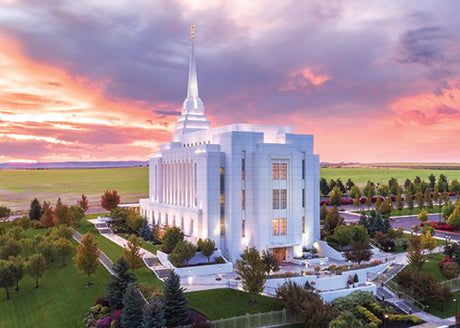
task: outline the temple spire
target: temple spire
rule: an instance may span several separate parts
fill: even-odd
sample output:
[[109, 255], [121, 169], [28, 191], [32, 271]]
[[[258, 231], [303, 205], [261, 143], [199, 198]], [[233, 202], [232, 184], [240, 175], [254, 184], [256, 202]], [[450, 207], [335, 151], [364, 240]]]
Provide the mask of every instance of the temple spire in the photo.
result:
[[178, 141], [183, 134], [196, 131], [210, 128], [210, 123], [204, 113], [204, 106], [202, 101], [199, 96], [198, 89], [197, 75], [194, 50], [195, 25], [191, 25], [191, 46], [189, 66], [189, 72], [187, 93], [187, 97], [183, 103], [181, 116], [180, 116], [176, 125], [173, 141]]

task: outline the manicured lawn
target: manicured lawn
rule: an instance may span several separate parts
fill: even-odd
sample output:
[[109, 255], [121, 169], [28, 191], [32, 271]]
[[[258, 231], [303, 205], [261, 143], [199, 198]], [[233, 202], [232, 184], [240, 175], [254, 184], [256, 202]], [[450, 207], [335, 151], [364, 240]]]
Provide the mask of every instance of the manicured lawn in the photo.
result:
[[372, 181], [375, 183], [388, 183], [388, 180], [392, 177], [396, 178], [399, 184], [403, 184], [406, 179], [408, 178], [412, 180], [418, 175], [422, 180], [429, 181], [428, 176], [433, 173], [437, 179], [442, 172], [448, 179], [450, 181], [455, 178], [460, 179], [460, 170], [449, 170], [413, 169], [410, 168], [406, 169], [371, 168], [320, 168], [320, 176], [325, 178], [328, 182], [329, 180], [340, 178], [344, 184], [349, 178], [354, 182], [361, 185], [366, 184], [368, 180]]
[[[3, 288], [0, 293], [0, 327], [28, 328], [32, 327], [55, 328], [68, 327], [84, 327], [81, 321], [83, 315], [99, 296], [106, 293], [105, 287], [109, 279], [109, 274], [101, 264], [96, 274], [91, 275], [91, 281], [95, 284], [91, 287], [86, 289], [87, 275], [78, 273], [78, 269], [74, 267], [73, 259], [69, 258], [67, 267], [60, 267], [61, 261], [56, 261], [51, 264], [39, 281], [40, 288], [35, 290], [35, 281], [27, 274], [20, 282], [20, 288], [18, 292], [10, 291], [11, 300], [4, 301], [5, 293]], [[47, 230], [43, 229], [36, 230], [28, 229], [28, 235], [34, 235], [40, 233], [44, 234]]]
[[[401, 211], [397, 210], [398, 209], [393, 209], [390, 214], [390, 217], [399, 216], [418, 215], [421, 210], [417, 207], [413, 207], [415, 208], [411, 211], [407, 208], [405, 208]], [[432, 209], [426, 208], [425, 209], [428, 213], [429, 214], [436, 213], [440, 213], [440, 210], [438, 206], [434, 206]], [[371, 214], [369, 210], [366, 210], [363, 212], [367, 215]], [[351, 212], [358, 213], [362, 213], [362, 210], [358, 211], [353, 211]], [[393, 201], [393, 206], [395, 206], [394, 203]], [[363, 208], [368, 208], [366, 207], [365, 207]]]
[[[93, 224], [87, 221], [89, 219], [93, 219], [99, 216], [101, 216], [108, 213], [99, 213], [97, 214], [89, 214], [81, 221], [80, 226], [75, 228], [78, 232], [84, 235], [85, 233], [90, 232], [94, 235], [95, 239], [99, 242], [99, 246], [102, 251], [115, 263], [122, 255], [123, 247], [120, 246], [114, 243], [100, 234]], [[138, 282], [145, 282], [154, 284], [160, 287], [164, 287], [164, 283], [156, 277], [154, 273], [144, 265], [144, 266], [140, 268], [135, 270], [135, 272]]]
[[129, 168], [93, 169], [64, 169], [30, 170], [0, 170], [0, 197], [4, 206], [8, 206], [13, 210], [28, 210], [32, 199], [36, 196], [41, 202], [50, 200], [53, 206], [58, 197], [62, 198], [63, 203], [72, 205], [84, 194], [88, 196], [90, 206], [100, 206], [100, 196], [107, 189], [116, 189], [121, 196], [121, 203], [138, 202], [140, 198], [148, 198], [148, 167], [143, 167]]
[[214, 289], [194, 292], [185, 293], [190, 302], [190, 307], [204, 314], [211, 320], [215, 320], [244, 315], [247, 313], [251, 314], [256, 313], [261, 313], [280, 310], [284, 308], [283, 304], [274, 298], [259, 295], [255, 297], [256, 305], [254, 306], [249, 304], [252, 298], [250, 294], [241, 291], [230, 289]]
[[433, 274], [438, 282], [447, 280], [447, 279], [442, 272], [440, 268], [439, 263], [444, 257], [444, 255], [442, 254], [429, 254], [425, 256], [426, 260], [421, 271], [426, 273]]

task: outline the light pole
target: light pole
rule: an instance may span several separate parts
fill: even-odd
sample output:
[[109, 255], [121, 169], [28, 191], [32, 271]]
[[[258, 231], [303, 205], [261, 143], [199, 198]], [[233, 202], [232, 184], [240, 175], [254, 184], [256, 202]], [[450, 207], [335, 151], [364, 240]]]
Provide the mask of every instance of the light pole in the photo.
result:
[[389, 316], [387, 315], [389, 314], [385, 314], [384, 317], [384, 328], [386, 327], [386, 323], [387, 321]]
[[447, 262], [448, 254], [448, 242], [450, 242], [451, 238], [451, 237], [446, 234], [445, 239], [446, 244], [445, 249], [446, 256], [445, 258]]

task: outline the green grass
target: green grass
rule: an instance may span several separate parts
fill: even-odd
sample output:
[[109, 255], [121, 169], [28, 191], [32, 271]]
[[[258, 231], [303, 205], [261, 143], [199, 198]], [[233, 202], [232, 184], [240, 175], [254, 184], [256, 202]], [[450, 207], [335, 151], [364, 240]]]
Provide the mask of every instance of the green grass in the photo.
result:
[[[81, 321], [83, 315], [98, 297], [106, 293], [105, 287], [109, 279], [109, 274], [101, 264], [96, 274], [91, 275], [91, 281], [95, 284], [91, 287], [86, 289], [87, 275], [78, 273], [78, 269], [74, 265], [73, 261], [70, 257], [67, 261], [68, 265], [64, 268], [60, 267], [61, 261], [56, 261], [51, 264], [39, 281], [40, 288], [35, 290], [35, 281], [27, 274], [19, 283], [20, 288], [18, 292], [10, 291], [11, 300], [7, 301], [3, 300], [6, 295], [3, 289], [1, 290], [0, 313], [0, 327], [26, 328], [31, 327], [55, 328], [68, 327], [84, 327]], [[36, 230], [28, 229], [27, 235], [45, 234], [46, 230], [42, 229]]]
[[408, 178], [412, 180], [417, 176], [428, 182], [428, 176], [433, 173], [437, 179], [442, 172], [448, 179], [450, 181], [455, 178], [460, 179], [460, 170], [441, 170], [419, 169], [400, 169], [378, 168], [320, 168], [320, 176], [325, 178], [328, 182], [329, 180], [340, 178], [344, 184], [349, 179], [360, 185], [366, 184], [368, 180], [378, 183], [388, 183], [388, 180], [392, 177], [396, 178], [400, 184], [403, 184], [406, 179]]
[[88, 196], [89, 206], [100, 206], [100, 195], [107, 189], [116, 189], [121, 196], [121, 203], [138, 202], [139, 198], [144, 198], [148, 197], [148, 167], [130, 168], [94, 169], [60, 169], [38, 170], [0, 170], [0, 199], [2, 199], [1, 205], [10, 207], [13, 210], [28, 210], [31, 201], [35, 196], [42, 202], [46, 200], [54, 203], [58, 197], [61, 197], [63, 202], [67, 204], [73, 204], [84, 194]]
[[256, 306], [250, 305], [249, 303], [253, 297], [249, 294], [241, 291], [230, 289], [216, 289], [212, 290], [208, 290], [185, 293], [190, 302], [189, 307], [202, 313], [211, 320], [215, 320], [244, 315], [247, 313], [251, 314], [256, 313], [261, 313], [280, 310], [285, 307], [281, 302], [274, 298], [258, 295], [255, 298]]
[[[433, 304], [426, 308], [425, 311], [438, 317], [443, 318], [447, 318], [455, 316], [456, 309], [460, 309], [460, 304], [456, 304], [456, 302], [452, 301], [445, 305], [444, 311], [441, 311], [441, 304]], [[453, 292], [453, 299], [459, 300], [460, 296], [460, 291], [455, 291], [457, 292]]]
[[447, 280], [447, 279], [442, 272], [439, 265], [440, 261], [444, 258], [444, 254], [429, 254], [425, 256], [426, 260], [421, 271], [425, 273], [432, 274], [433, 274], [438, 282], [444, 281]]
[[[399, 216], [417, 215], [420, 213], [421, 209], [415, 206], [411, 212], [408, 208], [403, 208], [402, 212], [396, 209], [393, 209], [390, 214], [390, 217]], [[433, 206], [432, 210], [426, 207], [425, 206], [425, 210], [426, 210], [428, 214], [439, 213], [440, 213], [440, 208], [437, 206]], [[367, 210], [364, 210], [365, 215], [369, 215], [371, 211]], [[353, 211], [351, 212], [356, 213], [360, 214], [364, 211], [360, 210], [358, 211]], [[361, 209], [367, 208], [366, 206], [360, 208], [363, 208]]]
[[[100, 234], [93, 224], [87, 221], [89, 219], [93, 219], [99, 216], [103, 215], [108, 213], [100, 213], [96, 214], [90, 214], [85, 217], [81, 222], [80, 227], [74, 228], [83, 235], [90, 231], [99, 243], [100, 249], [109, 257], [111, 261], [115, 263], [122, 255], [123, 247], [120, 246], [114, 243]], [[163, 287], [164, 283], [156, 277], [154, 273], [144, 265], [144, 266], [140, 268], [135, 270], [135, 272], [138, 282], [145, 283], [151, 283], [159, 287]]]

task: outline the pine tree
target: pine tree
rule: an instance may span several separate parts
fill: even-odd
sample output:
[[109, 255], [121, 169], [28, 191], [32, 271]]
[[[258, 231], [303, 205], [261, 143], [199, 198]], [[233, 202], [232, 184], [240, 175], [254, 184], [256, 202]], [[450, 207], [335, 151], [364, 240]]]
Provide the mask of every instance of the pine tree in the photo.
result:
[[414, 205], [412, 193], [408, 190], [406, 192], [405, 199], [407, 206], [410, 212], [411, 215], [414, 208]]
[[386, 233], [385, 225], [384, 224], [381, 216], [379, 212], [377, 212], [373, 224], [371, 228], [372, 234], [373, 235], [376, 233], [374, 232], [381, 231], [382, 233]]
[[145, 219], [144, 219], [142, 227], [139, 234], [139, 237], [143, 238], [145, 240], [149, 240], [148, 238], [150, 233], [150, 229], [149, 229], [147, 220]]
[[164, 298], [163, 296], [162, 304], [167, 327], [174, 327], [185, 324], [188, 320], [189, 314], [189, 310], [187, 306], [188, 301], [184, 294], [184, 289], [180, 285], [180, 278], [174, 271], [170, 271], [169, 275], [165, 282], [165, 286], [163, 290]]
[[137, 328], [141, 326], [143, 322], [143, 316], [142, 309], [145, 303], [145, 302], [139, 291], [134, 283], [129, 283], [123, 297], [123, 311], [121, 317], [121, 324], [123, 328]]
[[111, 275], [111, 281], [107, 285], [106, 289], [109, 294], [105, 297], [109, 303], [111, 309], [116, 310], [121, 310], [123, 307], [122, 299], [127, 287], [129, 283], [134, 283], [137, 279], [134, 273], [129, 271], [129, 264], [124, 257], [118, 259], [117, 263], [112, 266], [112, 269], [115, 275]]
[[455, 262], [460, 265], [460, 246], [456, 246], [458, 247], [455, 250], [454, 255], [453, 259], [454, 257], [454, 262]]
[[149, 304], [144, 307], [143, 316], [143, 321], [142, 328], [161, 328], [165, 327], [166, 322], [164, 318], [164, 312], [160, 302], [154, 297], [153, 303]]
[[40, 218], [43, 214], [42, 208], [40, 203], [37, 198], [34, 198], [31, 202], [29, 214], [29, 218], [32, 220], [40, 220]]
[[361, 214], [360, 216], [359, 223], [357, 224], [362, 225], [368, 229], [369, 227], [369, 223], [366, 215], [365, 214]]

